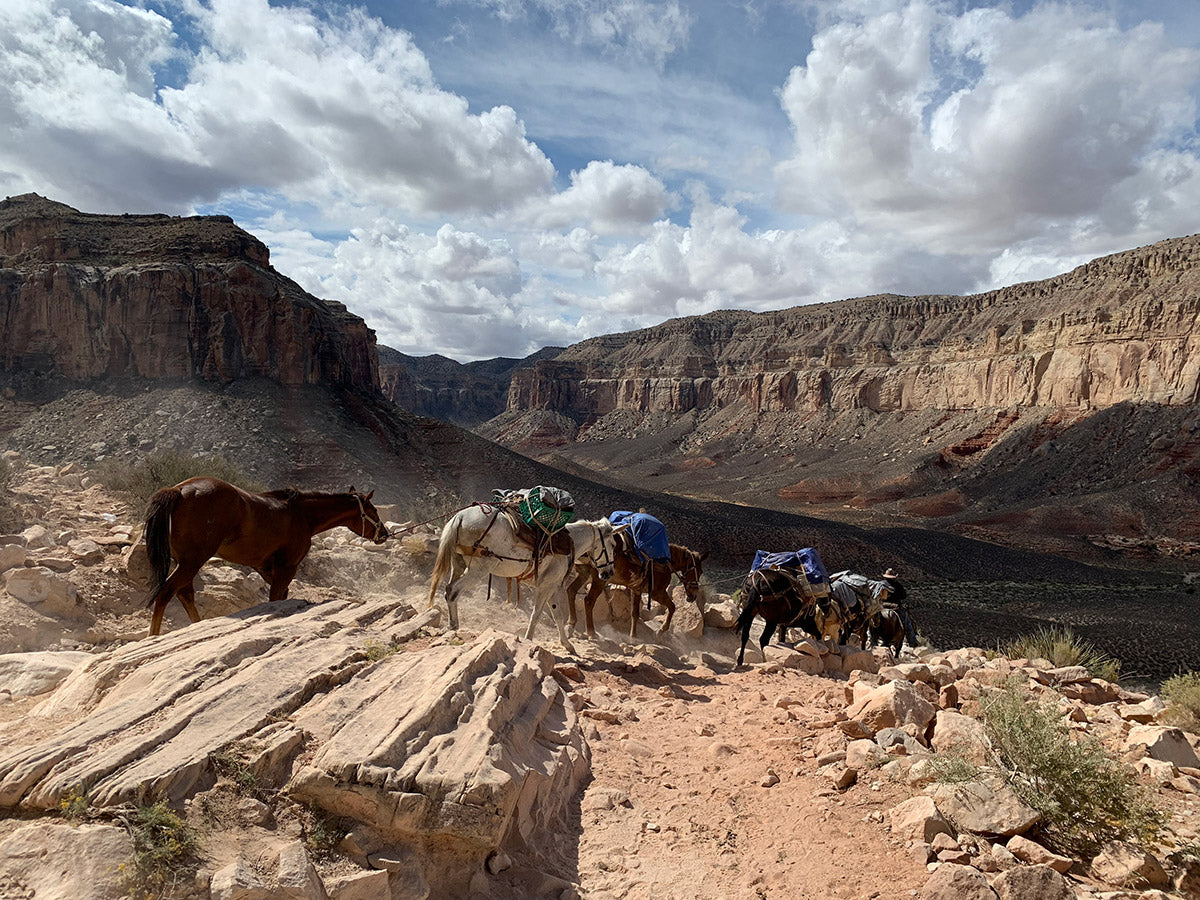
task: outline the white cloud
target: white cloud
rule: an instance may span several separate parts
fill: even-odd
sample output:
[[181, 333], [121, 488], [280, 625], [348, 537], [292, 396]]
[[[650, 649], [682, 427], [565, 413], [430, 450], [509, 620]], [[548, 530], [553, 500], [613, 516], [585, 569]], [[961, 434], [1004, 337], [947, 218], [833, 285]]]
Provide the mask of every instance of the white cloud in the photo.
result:
[[599, 234], [612, 234], [635, 231], [661, 217], [672, 201], [663, 183], [640, 166], [615, 164], [610, 161], [591, 161], [583, 170], [570, 173], [570, 186], [563, 191], [547, 198], [532, 201], [526, 214], [532, 223], [542, 229], [562, 229], [580, 222]]
[[1194, 220], [1193, 205], [1173, 186], [1172, 178], [1195, 184], [1195, 156], [1174, 156], [1175, 175], [1154, 177], [1154, 156], [1181, 135], [1195, 132], [1193, 93], [1200, 81], [1200, 53], [1172, 47], [1157, 24], [1143, 24], [1122, 32], [1107, 17], [1074, 5], [1041, 4], [1019, 18], [1000, 8], [978, 9], [954, 17], [943, 6], [913, 1], [902, 8], [827, 28], [816, 36], [805, 66], [794, 68], [780, 96], [794, 128], [795, 154], [776, 169], [783, 202], [794, 210], [825, 215], [884, 234], [905, 235], [915, 246], [934, 252], [997, 252], [1017, 242], [1102, 232], [1114, 239], [1136, 232], [1137, 207], [1147, 203], [1169, 217]]
[[358, 8], [341, 9], [335, 21], [321, 19], [303, 7], [270, 7], [265, 0], [217, 0], [188, 3], [192, 26], [206, 41], [189, 61], [182, 84], [152, 93], [155, 68], [178, 50], [168, 20], [107, 0], [71, 5], [29, 0], [18, 8], [0, 10], [0, 115], [12, 124], [15, 139], [4, 142], [0, 168], [60, 199], [102, 209], [147, 206], [174, 211], [250, 185], [324, 203], [359, 194], [413, 214], [488, 211], [550, 190], [554, 166], [525, 135], [523, 124], [506, 105], [471, 115], [466, 100], [436, 86], [426, 60], [407, 33], [390, 29]]
[[659, 65], [686, 43], [694, 19], [676, 0], [458, 0], [463, 4], [487, 8], [502, 19], [510, 21], [528, 16], [548, 16], [557, 34], [579, 45], [622, 49], [653, 61]]

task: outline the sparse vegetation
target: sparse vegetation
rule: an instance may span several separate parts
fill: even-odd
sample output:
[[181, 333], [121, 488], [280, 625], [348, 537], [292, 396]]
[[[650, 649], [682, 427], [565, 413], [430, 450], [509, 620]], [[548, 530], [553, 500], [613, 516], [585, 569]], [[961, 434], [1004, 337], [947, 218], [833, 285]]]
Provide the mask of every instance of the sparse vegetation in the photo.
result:
[[363, 652], [366, 658], [371, 661], [377, 661], [393, 655], [399, 651], [400, 645], [394, 641], [390, 641], [386, 644], [374, 639], [368, 639], [364, 645]]
[[959, 784], [977, 780], [980, 776], [980, 770], [975, 764], [959, 755], [950, 753], [937, 753], [929, 758], [930, 771], [936, 782], [943, 784]]
[[190, 880], [199, 849], [195, 834], [183, 819], [162, 800], [149, 806], [139, 806], [131, 820], [126, 822], [134, 842], [134, 856], [132, 862], [121, 866], [125, 876], [125, 887], [131, 900], [153, 900], [175, 894], [179, 885]]
[[232, 744], [210, 757], [210, 761], [218, 775], [228, 780], [239, 792], [253, 794], [258, 788], [258, 780], [244, 756], [242, 747]]
[[349, 831], [349, 821], [326, 812], [315, 804], [308, 806], [308, 814], [304, 819], [303, 841], [310, 852], [316, 856], [329, 856]]
[[1161, 695], [1167, 706], [1167, 716], [1172, 723], [1190, 732], [1200, 733], [1200, 672], [1188, 672], [1173, 676], [1162, 684]]
[[1083, 666], [1095, 677], [1116, 683], [1120, 675], [1120, 661], [1075, 634], [1071, 629], [1061, 626], [1045, 626], [1030, 634], [1021, 636], [1003, 646], [1000, 651], [1010, 658], [1046, 659], [1056, 667], [1071, 666]]
[[84, 791], [80, 788], [72, 788], [60, 802], [59, 806], [61, 814], [69, 821], [76, 823], [84, 821], [88, 816], [90, 809], [90, 804]]
[[1053, 703], [1031, 701], [1017, 688], [1011, 685], [983, 703], [983, 720], [1000, 764], [1019, 797], [1044, 815], [1043, 831], [1048, 844], [1072, 854], [1091, 855], [1104, 843], [1111, 840], [1151, 841], [1164, 822], [1164, 816], [1138, 784], [1129, 768], [1109, 755], [1098, 741], [1088, 736], [1073, 736]]
[[204, 476], [216, 477], [251, 491], [265, 491], [265, 486], [251, 478], [222, 456], [196, 456], [176, 451], [161, 451], [149, 455], [142, 462], [132, 466], [116, 460], [109, 460], [99, 464], [95, 476], [111, 490], [126, 494], [136, 501], [145, 503], [155, 491], [193, 477]]

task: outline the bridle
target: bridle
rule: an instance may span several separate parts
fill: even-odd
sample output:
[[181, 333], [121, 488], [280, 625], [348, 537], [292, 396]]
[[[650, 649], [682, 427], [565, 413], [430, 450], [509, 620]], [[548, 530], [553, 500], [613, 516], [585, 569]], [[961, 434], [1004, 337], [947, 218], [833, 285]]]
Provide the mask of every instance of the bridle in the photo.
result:
[[693, 595], [699, 591], [700, 587], [700, 578], [699, 565], [696, 560], [696, 555], [692, 550], [687, 550], [687, 563], [683, 568], [674, 570], [679, 576], [689, 594]]
[[370, 525], [374, 528], [373, 542], [378, 544], [386, 540], [389, 536], [387, 528], [378, 517], [367, 511], [364, 495], [352, 490], [351, 495], [357, 500], [364, 531], [368, 530], [365, 526]]
[[600, 527], [593, 522], [586, 522], [594, 531], [598, 542], [603, 553], [603, 560], [598, 560], [596, 554], [590, 551], [587, 555], [591, 560], [598, 572], [602, 571], [607, 568], [610, 569], [614, 568], [614, 561], [607, 545]]

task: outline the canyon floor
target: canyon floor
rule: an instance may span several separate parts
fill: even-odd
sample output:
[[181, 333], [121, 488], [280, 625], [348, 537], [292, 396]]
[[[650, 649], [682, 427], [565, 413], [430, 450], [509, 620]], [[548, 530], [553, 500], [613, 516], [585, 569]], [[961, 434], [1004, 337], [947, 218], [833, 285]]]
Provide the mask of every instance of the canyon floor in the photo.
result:
[[[817, 756], [846, 742], [837, 725], [847, 702], [845, 675], [811, 675], [761, 658], [752, 642], [746, 668], [734, 668], [738, 639], [729, 629], [706, 628], [702, 637], [651, 632], [658, 620], [648, 620], [634, 642], [603, 624], [595, 641], [576, 637], [576, 654], [563, 654], [550, 622], [542, 622], [536, 638], [557, 655], [560, 680], [584, 718], [593, 774], [578, 800], [576, 826], [541, 851], [554, 878], [536, 896], [575, 896], [597, 900], [699, 900], [703, 898], [886, 900], [916, 896], [929, 877], [923, 852], [885, 826], [886, 811], [912, 796], [911, 787], [867, 772], [850, 788], [838, 791], [817, 767]], [[100, 651], [144, 639], [149, 618], [135, 565], [140, 509], [96, 484], [76, 467], [16, 467], [9, 488], [27, 522], [40, 525], [56, 544], [31, 551], [27, 562], [54, 565], [79, 593], [70, 617], [28, 616], [29, 608], [9, 597], [0, 610], [0, 632], [6, 652], [63, 649]], [[432, 561], [428, 534], [404, 536], [377, 549], [339, 532], [318, 540], [291, 594], [310, 603], [386, 595], [424, 610]], [[448, 641], [467, 642], [490, 627], [523, 635], [528, 615], [476, 580], [463, 594], [459, 632], [433, 629], [404, 645], [401, 652], [418, 653]], [[201, 873], [213, 873], [237, 853], [269, 856], [285, 835], [295, 834], [302, 811], [289, 818], [286, 799], [280, 797], [272, 826], [250, 825], [233, 818], [222, 828], [202, 830]], [[262, 582], [233, 567], [209, 564], [196, 599], [205, 618], [265, 600]], [[17, 727], [38, 698], [0, 700], [0, 733]], [[175, 604], [167, 617], [167, 633], [189, 626]], [[208, 898], [207, 887], [181, 885], [174, 896]], [[24, 823], [11, 817], [0, 821], [0, 840]], [[1075, 880], [1080, 896], [1090, 896], [1089, 879]], [[330, 874], [341, 864], [331, 858], [318, 862]]]

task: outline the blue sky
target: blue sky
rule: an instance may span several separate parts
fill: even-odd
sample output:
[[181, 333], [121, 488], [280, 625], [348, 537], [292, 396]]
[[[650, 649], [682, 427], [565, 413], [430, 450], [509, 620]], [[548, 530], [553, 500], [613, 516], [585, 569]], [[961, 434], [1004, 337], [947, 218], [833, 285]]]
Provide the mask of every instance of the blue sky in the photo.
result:
[[415, 355], [438, 352], [461, 360], [510, 355], [722, 308], [764, 310], [876, 293], [966, 293], [1056, 274], [1097, 256], [1200, 230], [1200, 152], [1196, 107], [1200, 86], [1200, 4], [1171, 2], [937, 2], [933, 0], [439, 0], [435, 2], [267, 4], [266, 0], [5, 0], [0, 15], [0, 196], [35, 191], [89, 212], [226, 213], [269, 245], [274, 266], [320, 297], [342, 301], [377, 330], [380, 342]]

